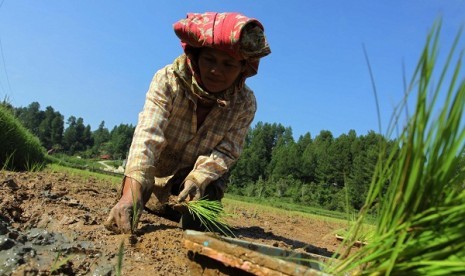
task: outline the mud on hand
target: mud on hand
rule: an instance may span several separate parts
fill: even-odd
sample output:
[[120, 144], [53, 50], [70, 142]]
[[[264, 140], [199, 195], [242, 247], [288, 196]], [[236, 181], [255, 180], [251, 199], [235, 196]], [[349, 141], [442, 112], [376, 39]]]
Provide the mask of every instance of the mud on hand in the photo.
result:
[[142, 205], [138, 202], [134, 204], [126, 202], [118, 202], [111, 210], [107, 219], [104, 224], [104, 227], [108, 230], [116, 234], [124, 234], [133, 233], [137, 227], [140, 217], [142, 213]]

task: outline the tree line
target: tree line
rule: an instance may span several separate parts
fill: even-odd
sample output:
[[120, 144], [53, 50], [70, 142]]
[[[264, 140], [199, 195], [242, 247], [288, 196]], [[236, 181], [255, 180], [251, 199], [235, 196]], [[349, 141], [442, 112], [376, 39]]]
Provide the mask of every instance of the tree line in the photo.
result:
[[113, 159], [125, 159], [127, 155], [135, 128], [133, 125], [123, 124], [116, 126], [110, 131], [105, 127], [105, 123], [103, 120], [97, 129], [92, 132], [90, 124], [85, 125], [83, 118], [79, 117], [71, 116], [65, 122], [64, 117], [59, 111], [55, 111], [53, 107], [48, 106], [42, 111], [38, 102], [34, 102], [26, 107], [22, 107], [16, 108], [4, 102], [3, 104], [12, 111], [15, 117], [28, 129], [39, 138], [42, 145], [49, 153], [54, 152], [61, 152], [70, 155], [78, 154], [83, 157], [88, 158], [107, 156]]
[[[294, 203], [320, 207], [331, 210], [359, 209], [363, 204], [379, 155], [381, 145], [392, 147], [395, 143], [372, 131], [360, 136], [353, 130], [334, 138], [330, 130], [323, 130], [314, 137], [307, 133], [294, 140], [291, 127], [285, 127], [280, 124], [259, 122], [249, 130], [242, 155], [228, 175], [229, 183], [228, 192], [239, 195], [268, 199], [278, 198]], [[103, 120], [95, 131], [89, 125], [85, 125], [83, 119], [71, 116], [65, 121], [63, 115], [50, 106], [41, 111], [39, 102], [33, 102], [29, 106], [17, 108], [9, 107], [22, 124], [38, 137], [43, 146], [49, 151], [62, 152], [69, 155], [79, 155], [89, 159], [107, 155], [114, 159], [126, 159], [135, 128], [131, 125], [121, 124], [108, 131]]]
[[[309, 206], [322, 207], [329, 210], [345, 211], [349, 209], [360, 209], [364, 202], [377, 163], [379, 158], [386, 158], [396, 144], [373, 131], [369, 132], [365, 135], [357, 135], [354, 129], [335, 138], [330, 130], [323, 130], [313, 138], [310, 133], [303, 134], [296, 142], [292, 134], [292, 129], [276, 123], [272, 124], [259, 122], [249, 131], [243, 153], [230, 174], [230, 192], [241, 195], [267, 199], [277, 198]], [[384, 152], [384, 156], [380, 156], [380, 152]]]

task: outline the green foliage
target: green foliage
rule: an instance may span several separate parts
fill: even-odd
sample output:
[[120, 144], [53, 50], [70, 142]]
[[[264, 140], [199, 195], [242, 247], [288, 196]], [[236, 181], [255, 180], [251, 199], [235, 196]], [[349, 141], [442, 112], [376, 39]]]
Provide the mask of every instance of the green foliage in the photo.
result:
[[[460, 36], [458, 35], [441, 71], [436, 73], [438, 57], [440, 25], [435, 25], [428, 38], [406, 95], [416, 94], [415, 112], [409, 119], [398, 141], [398, 146], [388, 156], [386, 160], [380, 156], [366, 202], [359, 215], [359, 220], [350, 233], [349, 245], [360, 229], [361, 221], [372, 206], [378, 207], [379, 213], [375, 234], [369, 244], [350, 256], [347, 251], [342, 254], [341, 260], [330, 267], [330, 273], [341, 274], [351, 271], [359, 274], [396, 275], [465, 275], [465, 249], [465, 193], [464, 189], [465, 173], [462, 157], [465, 147], [465, 127], [462, 120], [465, 109], [465, 78], [460, 74], [463, 51], [457, 58], [457, 62], [453, 64], [454, 51]], [[399, 118], [400, 110], [406, 107], [402, 104], [392, 118]], [[444, 101], [440, 100], [439, 95], [445, 95]], [[396, 126], [395, 120], [390, 131]], [[438, 80], [434, 80], [434, 76], [438, 76]]]
[[109, 150], [114, 159], [122, 159], [126, 158], [132, 141], [132, 137], [136, 128], [131, 125], [126, 125], [122, 124], [118, 126], [115, 126], [112, 130], [110, 134], [110, 145]]
[[105, 128], [103, 120], [97, 131], [92, 132], [90, 125], [84, 125], [84, 119], [73, 116], [69, 117], [66, 123], [68, 127], [64, 128], [64, 118], [59, 112], [54, 110], [51, 106], [46, 107], [45, 111], [41, 111], [39, 102], [33, 102], [27, 107], [23, 107], [15, 108], [5, 101], [2, 104], [10, 109], [22, 124], [31, 132], [38, 137], [42, 145], [51, 153], [63, 152], [70, 155], [79, 155], [88, 158], [92, 158], [104, 155], [108, 155], [115, 159], [122, 159], [126, 158], [132, 139], [135, 126], [122, 124], [116, 127], [110, 132]]
[[26, 128], [30, 130], [34, 135], [39, 136], [39, 126], [44, 116], [43, 112], [40, 111], [40, 104], [37, 102], [32, 102], [26, 109], [25, 107], [16, 109], [16, 116], [24, 126]]
[[37, 137], [36, 137], [25, 128], [22, 125], [5, 106], [0, 105], [0, 128], [2, 132], [0, 136], [0, 164], [2, 165], [2, 169], [19, 170], [36, 169], [40, 168], [45, 161], [45, 151]]
[[81, 152], [91, 148], [93, 141], [91, 135], [90, 126], [84, 126], [84, 122], [82, 118], [76, 118], [72, 115], [67, 122], [68, 126], [65, 131], [63, 135], [63, 141], [64, 147], [68, 153], [72, 155], [77, 152]]
[[250, 130], [246, 139], [246, 146], [240, 159], [237, 163], [234, 170], [232, 172], [230, 177], [234, 184], [243, 187], [245, 182], [252, 181], [256, 181], [260, 178], [266, 179], [268, 165], [272, 157], [272, 152], [278, 141], [285, 131], [285, 128], [279, 124], [264, 124], [260, 122], [256, 124], [255, 128]]
[[301, 154], [299, 153], [299, 149], [297, 145], [294, 141], [292, 135], [292, 131], [290, 128], [286, 128], [282, 136], [277, 139], [277, 145], [273, 149], [271, 160], [268, 166], [268, 172], [269, 178], [275, 179], [284, 178], [290, 176], [296, 176], [300, 175], [301, 170], [300, 166], [301, 162]]
[[59, 112], [55, 112], [52, 106], [47, 106], [45, 111], [40, 111], [40, 104], [37, 102], [32, 102], [28, 107], [24, 108], [19, 108], [15, 109], [15, 114], [22, 124], [34, 134], [38, 137], [42, 144], [46, 149], [51, 149], [55, 146], [61, 145], [62, 141], [63, 131], [63, 116]]
[[105, 126], [105, 122], [103, 120], [96, 131], [94, 131], [92, 136], [94, 141], [94, 146], [93, 144], [92, 152], [95, 156], [99, 156], [104, 154], [108, 154], [110, 153], [110, 149], [108, 147], [108, 142], [110, 141], [111, 135], [110, 137], [110, 133], [108, 130]]
[[237, 164], [232, 170], [230, 178], [229, 193], [260, 198], [268, 198], [275, 197], [306, 205], [341, 211], [346, 209], [347, 195], [350, 209], [359, 209], [363, 205], [374, 170], [381, 144], [387, 144], [388, 150], [394, 146], [393, 142], [386, 141], [384, 137], [371, 131], [366, 135], [359, 136], [352, 130], [348, 133], [335, 138], [329, 130], [322, 131], [313, 140], [309, 133], [301, 136], [296, 143], [293, 138], [291, 128], [285, 128], [280, 125], [260, 123], [250, 130], [244, 152]]

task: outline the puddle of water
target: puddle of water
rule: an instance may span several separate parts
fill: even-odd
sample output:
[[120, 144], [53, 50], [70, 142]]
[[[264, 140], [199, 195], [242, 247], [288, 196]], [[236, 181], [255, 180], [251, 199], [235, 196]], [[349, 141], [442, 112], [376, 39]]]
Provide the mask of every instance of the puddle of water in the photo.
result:
[[[10, 229], [4, 230], [0, 236], [0, 267], [0, 275], [7, 275], [13, 272], [19, 266], [26, 263], [34, 263], [37, 268], [41, 270], [49, 270], [58, 264], [59, 257], [63, 257], [62, 259], [76, 260], [81, 259], [81, 263], [86, 257], [99, 258], [100, 256], [99, 252], [95, 250], [92, 242], [86, 241], [71, 241], [61, 233], [52, 233], [44, 229], [36, 228], [21, 232]], [[108, 272], [108, 269], [102, 268], [98, 271], [104, 271]], [[106, 275], [99, 272], [95, 275]]]

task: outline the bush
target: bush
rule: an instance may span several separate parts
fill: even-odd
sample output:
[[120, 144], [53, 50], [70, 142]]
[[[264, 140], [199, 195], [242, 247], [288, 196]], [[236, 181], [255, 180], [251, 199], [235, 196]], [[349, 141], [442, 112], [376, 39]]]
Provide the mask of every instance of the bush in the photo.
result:
[[2, 169], [17, 170], [30, 170], [40, 168], [45, 162], [45, 150], [41, 145], [39, 139], [27, 130], [12, 114], [6, 107], [0, 105], [0, 164]]

